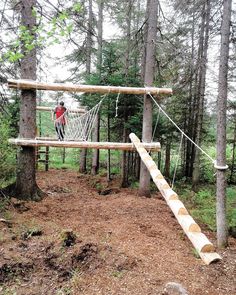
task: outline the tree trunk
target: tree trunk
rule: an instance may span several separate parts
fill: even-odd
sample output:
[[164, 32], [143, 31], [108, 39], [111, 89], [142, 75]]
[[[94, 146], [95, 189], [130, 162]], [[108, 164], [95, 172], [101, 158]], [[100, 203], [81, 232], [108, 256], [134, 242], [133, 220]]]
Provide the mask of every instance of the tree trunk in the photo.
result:
[[[226, 120], [227, 98], [227, 82], [228, 70], [229, 48], [230, 27], [231, 13], [232, 0], [224, 0], [222, 25], [221, 28], [221, 42], [220, 57], [218, 90], [217, 109], [217, 165], [224, 166], [226, 165]], [[216, 210], [217, 230], [217, 241], [218, 247], [223, 248], [227, 246], [228, 241], [228, 237], [226, 215], [226, 170], [217, 169], [217, 193], [216, 191], [217, 198]]]
[[[97, 149], [98, 150], [94, 150], [93, 154], [92, 163], [92, 169], [91, 173], [92, 175], [96, 175], [98, 173], [99, 167], [99, 150]], [[94, 134], [93, 139], [95, 142], [99, 142], [100, 140], [100, 117], [99, 112], [96, 116], [95, 121]]]
[[[145, 86], [150, 86], [153, 84], [155, 67], [155, 54], [157, 34], [157, 22], [158, 4], [158, 0], [150, 0], [149, 7], [147, 5], [148, 14], [148, 18], [147, 22], [148, 26], [147, 34], [146, 53], [145, 71], [144, 82]], [[152, 134], [152, 99], [148, 95], [144, 95], [143, 119], [142, 136], [142, 142], [151, 142]], [[142, 196], [150, 197], [150, 174], [143, 162], [141, 162], [140, 173], [140, 178], [139, 195]]]
[[165, 164], [164, 174], [167, 179], [170, 179], [170, 164], [171, 148], [171, 142], [169, 139], [167, 142], [166, 149]]
[[103, 14], [104, 4], [104, 0], [99, 0], [98, 3], [98, 26], [97, 24], [98, 30], [98, 41], [97, 58], [97, 72], [99, 76], [99, 78], [101, 78], [101, 74], [102, 60], [102, 50], [103, 32]]
[[[128, 153], [127, 151], [123, 151], [122, 154], [121, 173], [121, 179], [122, 177], [121, 183], [121, 187], [126, 188], [124, 187], [128, 187], [128, 156], [127, 158]], [[128, 132], [126, 127], [124, 125], [123, 130], [123, 142], [127, 142], [128, 140]]]
[[[193, 126], [194, 122], [193, 117], [194, 110], [193, 109], [194, 102], [193, 93], [193, 84], [195, 57], [194, 51], [195, 45], [194, 41], [195, 33], [195, 14], [193, 13], [192, 25], [191, 36], [191, 57], [190, 72], [189, 93], [189, 98], [187, 102], [188, 106], [187, 122], [186, 127], [186, 134], [191, 138], [193, 138]], [[192, 151], [192, 143], [184, 137], [184, 141], [186, 145], [185, 154], [185, 176], [187, 177], [191, 177], [192, 172], [191, 168], [192, 158], [191, 159]]]
[[[98, 31], [98, 36], [97, 41], [98, 39], [97, 59], [97, 73], [99, 77], [99, 80], [101, 80], [102, 57], [102, 50], [103, 30], [103, 14], [104, 2], [103, 0], [99, 0], [98, 3], [98, 23], [97, 27]], [[98, 173], [99, 167], [99, 153], [100, 153], [99, 149], [93, 151], [92, 166], [92, 172], [91, 170], [92, 175], [96, 175]], [[94, 136], [94, 140], [99, 142], [100, 138], [100, 116], [98, 112], [96, 119], [95, 118]]]
[[[109, 149], [107, 152], [107, 181], [109, 182], [111, 179], [111, 154]], [[110, 142], [110, 97], [108, 100], [108, 104], [107, 121], [107, 141]]]
[[[202, 20], [199, 49], [200, 51], [200, 61], [199, 76], [198, 83], [199, 81], [198, 90], [198, 110], [196, 120], [196, 134], [195, 140], [196, 144], [200, 145], [201, 140], [201, 136], [203, 121], [204, 104], [205, 96], [206, 71], [207, 59], [209, 32], [210, 8], [210, 0], [207, 0], [204, 6], [202, 14]], [[197, 189], [200, 177], [200, 153], [199, 149], [195, 149], [194, 164], [193, 168], [192, 185], [192, 189], [197, 192]]]
[[233, 180], [234, 171], [235, 167], [235, 157], [236, 141], [236, 119], [235, 117], [234, 124], [234, 136], [233, 141], [232, 156], [231, 167], [230, 176], [229, 180], [230, 184], [234, 183]]
[[[92, 0], [89, 0], [89, 15], [87, 29], [86, 48], [86, 76], [89, 76], [91, 72], [91, 64], [92, 46], [92, 33], [93, 19], [92, 4]], [[86, 166], [87, 160], [87, 149], [82, 149], [80, 155], [80, 167], [79, 169], [80, 173], [85, 173], [87, 170], [87, 164]]]
[[[131, 25], [132, 11], [132, 7], [133, 1], [129, 0], [127, 4], [126, 25], [127, 30], [126, 33], [126, 41], [125, 62], [125, 67], [124, 71], [125, 79], [127, 80], [129, 75], [130, 61], [130, 54], [131, 34]], [[123, 152], [122, 153], [122, 158], [121, 169], [122, 167], [121, 176], [121, 187], [126, 188], [124, 187], [128, 187], [128, 156], [127, 158], [128, 153], [125, 151]], [[127, 102], [125, 98], [124, 107], [123, 128], [123, 142], [127, 142], [129, 138], [128, 137], [127, 123], [129, 118], [129, 117], [127, 109]]]
[[[28, 200], [40, 200], [42, 197], [42, 193], [39, 189], [36, 183], [36, 176], [35, 149], [32, 147], [21, 147], [18, 155], [17, 172], [16, 179], [15, 196], [21, 199]], [[35, 138], [36, 134], [36, 90], [22, 90], [21, 94], [20, 109], [20, 122], [19, 137], [24, 138]], [[21, 78], [24, 79], [36, 80], [36, 48], [32, 49], [30, 52], [26, 51], [24, 44], [22, 44], [22, 49], [24, 56], [21, 61]], [[21, 24], [26, 27], [35, 39], [35, 36], [32, 30], [36, 24], [36, 17], [34, 16], [33, 9], [36, 5], [36, 0], [21, 0]]]

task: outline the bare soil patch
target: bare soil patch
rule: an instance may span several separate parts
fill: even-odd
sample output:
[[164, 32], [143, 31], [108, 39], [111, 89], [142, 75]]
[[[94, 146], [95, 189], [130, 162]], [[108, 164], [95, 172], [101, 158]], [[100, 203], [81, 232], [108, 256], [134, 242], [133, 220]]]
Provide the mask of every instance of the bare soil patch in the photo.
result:
[[[9, 216], [11, 223], [0, 223], [0, 294], [64, 294], [145, 295], [152, 295], [161, 294], [165, 284], [170, 281], [182, 284], [193, 295], [211, 294], [213, 295], [236, 294], [236, 246], [235, 239], [231, 238], [229, 249], [218, 252], [224, 258], [221, 262], [207, 266], [199, 259], [195, 257], [192, 245], [184, 234], [165, 202], [159, 194], [153, 194], [152, 198], [139, 198], [135, 189], [119, 189], [115, 183], [111, 183], [107, 186], [101, 178], [88, 175], [81, 175], [74, 171], [62, 170], [52, 170], [48, 172], [38, 172], [38, 185], [49, 195], [42, 201], [37, 203], [33, 202], [20, 202], [13, 199], [9, 207]], [[205, 232], [212, 242], [215, 243], [215, 234], [211, 232]]]

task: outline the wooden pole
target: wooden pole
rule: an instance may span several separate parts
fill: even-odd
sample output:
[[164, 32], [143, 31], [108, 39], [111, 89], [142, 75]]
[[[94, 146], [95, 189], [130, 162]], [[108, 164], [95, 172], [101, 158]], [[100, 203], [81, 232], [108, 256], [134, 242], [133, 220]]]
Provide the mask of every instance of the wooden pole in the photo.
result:
[[[131, 143], [124, 143], [102, 142], [86, 142], [82, 141], [78, 142], [72, 141], [57, 141], [53, 140], [49, 141], [45, 140], [27, 139], [20, 138], [16, 139], [9, 139], [9, 143], [16, 145], [23, 146], [28, 146], [39, 147], [44, 146], [55, 147], [76, 148], [81, 148], [102, 149], [106, 149], [131, 150], [136, 150], [133, 144]], [[160, 151], [160, 144], [158, 143], [144, 143], [144, 145], [148, 150], [153, 151]]]
[[146, 88], [136, 87], [128, 87], [106, 86], [84, 85], [67, 84], [57, 83], [44, 83], [35, 81], [27, 80], [14, 80], [8, 79], [8, 87], [16, 89], [29, 89], [42, 90], [61, 91], [78, 92], [101, 93], [109, 93], [132, 94], [141, 95], [149, 93], [153, 95], [165, 94], [170, 95], [172, 94], [172, 89], [168, 88], [144, 87]]
[[131, 140], [135, 146], [142, 160], [151, 174], [153, 180], [156, 185], [181, 226], [199, 254], [203, 261], [207, 264], [220, 260], [221, 258], [214, 250], [214, 246], [201, 231], [200, 227], [197, 224], [189, 214], [187, 210], [183, 204], [179, 199], [177, 194], [171, 189], [169, 185], [164, 178], [149, 154], [147, 152], [145, 148], [143, 143], [141, 143], [139, 139], [135, 134], [131, 133], [129, 136]]
[[[37, 105], [36, 110], [41, 111], [54, 111], [54, 108], [50, 107], [42, 106], [38, 106]], [[81, 108], [79, 109], [68, 109], [69, 112], [76, 113], [85, 113], [86, 111], [85, 109]]]
[[48, 171], [49, 169], [49, 146], [47, 146], [45, 152], [45, 171]]

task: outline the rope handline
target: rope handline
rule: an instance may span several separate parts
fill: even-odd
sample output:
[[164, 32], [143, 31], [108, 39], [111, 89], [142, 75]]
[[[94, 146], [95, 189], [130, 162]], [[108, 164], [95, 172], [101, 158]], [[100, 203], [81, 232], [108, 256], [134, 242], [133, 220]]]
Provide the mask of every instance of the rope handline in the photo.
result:
[[183, 138], [183, 133], [181, 133], [181, 138], [179, 147], [178, 151], [177, 158], [175, 166], [174, 173], [172, 181], [171, 187], [173, 190], [176, 175], [177, 171], [178, 164], [180, 156], [182, 146]]
[[115, 117], [118, 117], [118, 106], [120, 94], [120, 90], [119, 92], [116, 99], [116, 106], [115, 111], [116, 109], [116, 113]]
[[200, 150], [214, 163], [216, 161], [209, 155], [199, 146], [185, 133], [182, 130], [169, 116], [161, 107], [156, 101], [153, 96], [152, 96], [150, 92], [149, 93], [150, 96], [154, 102], [163, 113], [177, 129], [189, 140]]
[[215, 168], [220, 170], [224, 170], [228, 169], [228, 165], [222, 166], [217, 165], [217, 161], [214, 159], [208, 154], [197, 144], [177, 125], [169, 116], [161, 107], [154, 98], [150, 92], [149, 91], [149, 96], [151, 97], [153, 101], [156, 105], [169, 120], [182, 134], [204, 154], [206, 155], [209, 160], [213, 163]]
[[159, 121], [160, 115], [160, 109], [159, 109], [156, 121], [154, 129], [152, 136], [152, 138], [151, 142], [153, 142], [153, 141], [157, 127]]

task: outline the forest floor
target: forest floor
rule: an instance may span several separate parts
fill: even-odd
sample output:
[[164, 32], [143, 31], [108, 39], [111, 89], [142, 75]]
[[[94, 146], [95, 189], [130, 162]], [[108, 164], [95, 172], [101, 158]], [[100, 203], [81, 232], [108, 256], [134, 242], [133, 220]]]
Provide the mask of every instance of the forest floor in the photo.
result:
[[[10, 220], [9, 224], [0, 221], [0, 294], [25, 294], [83, 294], [90, 295], [94, 294], [115, 295], [154, 295], [161, 294], [166, 283], [175, 282], [182, 284], [190, 294], [196, 295], [210, 294], [215, 295], [236, 294], [236, 240], [231, 237], [229, 247], [224, 251], [217, 252], [224, 258], [220, 262], [207, 266], [197, 256], [192, 245], [184, 234], [165, 202], [159, 194], [153, 194], [151, 198], [138, 197], [137, 189], [120, 189], [114, 181], [107, 187], [105, 180], [98, 176], [81, 175], [74, 171], [64, 170], [52, 170], [48, 172], [37, 172], [38, 184], [49, 195], [42, 201], [37, 203], [17, 201], [14, 197], [8, 205], [8, 209], [3, 217]], [[203, 228], [204, 233], [215, 243], [215, 234]]]

